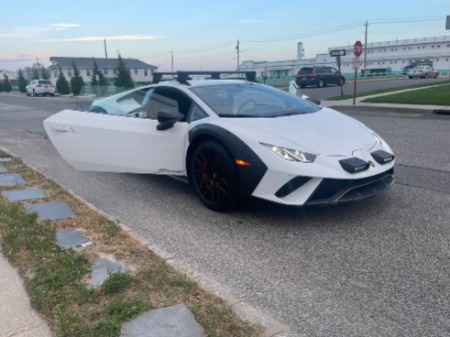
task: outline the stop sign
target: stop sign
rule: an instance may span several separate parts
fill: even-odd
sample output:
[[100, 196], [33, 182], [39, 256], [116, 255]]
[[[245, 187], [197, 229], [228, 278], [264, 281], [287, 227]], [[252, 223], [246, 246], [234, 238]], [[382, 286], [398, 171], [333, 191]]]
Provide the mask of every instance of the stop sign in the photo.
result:
[[354, 45], [354, 53], [355, 57], [360, 57], [361, 53], [362, 55], [363, 46], [362, 48], [362, 43], [360, 41], [356, 41]]

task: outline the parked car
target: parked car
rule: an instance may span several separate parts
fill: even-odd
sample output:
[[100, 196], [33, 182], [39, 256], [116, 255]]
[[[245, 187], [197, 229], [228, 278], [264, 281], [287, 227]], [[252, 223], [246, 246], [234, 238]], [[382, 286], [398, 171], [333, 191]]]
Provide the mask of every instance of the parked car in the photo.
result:
[[345, 79], [336, 68], [327, 66], [316, 66], [312, 67], [302, 67], [298, 72], [296, 76], [296, 84], [302, 88], [306, 86], [317, 86], [321, 88], [327, 86], [328, 84], [341, 85], [345, 85]]
[[[212, 72], [212, 79], [190, 80], [191, 72], [177, 72], [175, 79], [141, 87], [94, 102], [90, 112], [64, 110], [47, 118], [43, 123], [50, 140], [65, 160], [79, 170], [168, 175], [187, 178], [199, 198], [207, 208], [217, 211], [233, 209], [242, 194], [288, 205], [299, 205], [331, 203], [356, 200], [371, 196], [388, 189], [393, 183], [394, 155], [388, 144], [373, 131], [354, 119], [329, 108], [322, 108], [310, 102], [278, 89], [254, 82], [256, 72], [246, 72], [247, 80], [219, 79], [218, 72]], [[154, 73], [154, 81], [160, 74]]]
[[408, 65], [403, 68], [402, 73], [403, 75], [407, 75], [408, 71], [413, 68], [417, 66], [417, 64], [413, 64], [415, 65]]
[[38, 80], [36, 79], [31, 81], [29, 85], [26, 86], [26, 92], [27, 96], [31, 95], [36, 96], [40, 95], [44, 96], [48, 95], [55, 96], [55, 88], [51, 82], [52, 81], [46, 80]]
[[408, 70], [407, 75], [410, 79], [415, 78], [413, 77], [427, 78], [431, 77], [432, 78], [437, 78], [439, 73], [435, 71], [432, 67], [428, 66], [418, 66]]

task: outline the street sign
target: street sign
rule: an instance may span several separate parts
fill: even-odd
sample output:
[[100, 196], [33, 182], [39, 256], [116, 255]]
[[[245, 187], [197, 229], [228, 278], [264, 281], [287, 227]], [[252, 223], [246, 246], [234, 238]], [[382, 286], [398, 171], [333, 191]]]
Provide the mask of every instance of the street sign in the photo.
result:
[[343, 50], [331, 50], [330, 52], [330, 56], [332, 57], [336, 57], [345, 56], [346, 54], [346, 50], [342, 49]]
[[353, 48], [354, 54], [357, 58], [358, 57], [362, 54], [363, 46], [362, 48], [362, 43], [360, 41], [356, 41], [354, 45], [354, 50]]
[[352, 58], [352, 69], [356, 70], [359, 69], [360, 63], [360, 58], [358, 57], [354, 58]]

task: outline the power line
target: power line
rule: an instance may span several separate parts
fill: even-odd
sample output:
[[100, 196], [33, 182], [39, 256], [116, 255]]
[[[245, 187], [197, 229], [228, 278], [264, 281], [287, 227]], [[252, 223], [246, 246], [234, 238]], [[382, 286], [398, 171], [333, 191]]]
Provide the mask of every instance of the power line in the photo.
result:
[[388, 24], [407, 23], [417, 23], [421, 22], [438, 21], [442, 21], [446, 19], [442, 17], [415, 17], [417, 18], [413, 18], [393, 19], [378, 19], [370, 20], [371, 25], [372, 24]]
[[351, 23], [334, 27], [322, 29], [321, 30], [313, 31], [307, 33], [294, 35], [282, 36], [271, 38], [260, 40], [243, 40], [242, 42], [250, 43], [254, 43], [273, 42], [284, 41], [302, 38], [312, 37], [316, 36], [323, 35], [353, 28], [359, 27], [364, 21], [360, 21]]
[[[275, 42], [291, 40], [295, 39], [312, 37], [329, 34], [358, 27], [366, 21], [358, 21], [356, 22], [342, 25], [309, 32], [301, 34], [282, 36], [258, 40], [243, 40], [240, 42], [250, 43], [254, 43]], [[375, 19], [369, 20], [371, 24], [387, 24], [408, 23], [412, 23], [434, 21], [441, 21], [446, 19], [440, 16], [433, 16], [431, 17], [421, 17], [403, 18], [381, 19]]]
[[390, 35], [435, 35], [444, 34], [445, 36], [445, 31], [429, 33], [419, 32], [421, 33], [413, 33], [409, 32], [405, 33], [401, 33], [385, 32], [376, 31], [372, 31], [370, 32], [375, 34]]

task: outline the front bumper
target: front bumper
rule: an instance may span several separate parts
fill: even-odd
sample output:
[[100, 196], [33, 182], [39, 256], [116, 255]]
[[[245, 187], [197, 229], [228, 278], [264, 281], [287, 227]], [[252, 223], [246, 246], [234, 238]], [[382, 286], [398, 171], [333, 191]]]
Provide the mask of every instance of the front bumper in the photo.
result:
[[394, 170], [393, 168], [385, 172], [368, 178], [350, 180], [336, 179], [323, 179], [312, 195], [310, 197], [305, 204], [325, 204], [360, 200], [375, 195], [388, 189], [394, 184]]
[[[394, 182], [394, 161], [393, 156], [390, 162], [381, 163], [382, 159], [378, 158], [379, 163], [372, 156], [368, 157], [361, 156], [370, 165], [362, 171], [356, 171], [352, 173], [339, 165], [339, 158], [318, 158], [318, 162], [322, 159], [320, 163], [303, 164], [295, 163], [285, 163], [283, 170], [269, 165], [267, 170], [254, 191], [252, 196], [287, 205], [297, 205], [330, 204], [357, 200], [366, 198], [382, 192], [390, 188]], [[324, 165], [328, 162], [334, 165]], [[373, 154], [378, 152], [373, 150]], [[295, 170], [291, 169], [295, 165]]]

